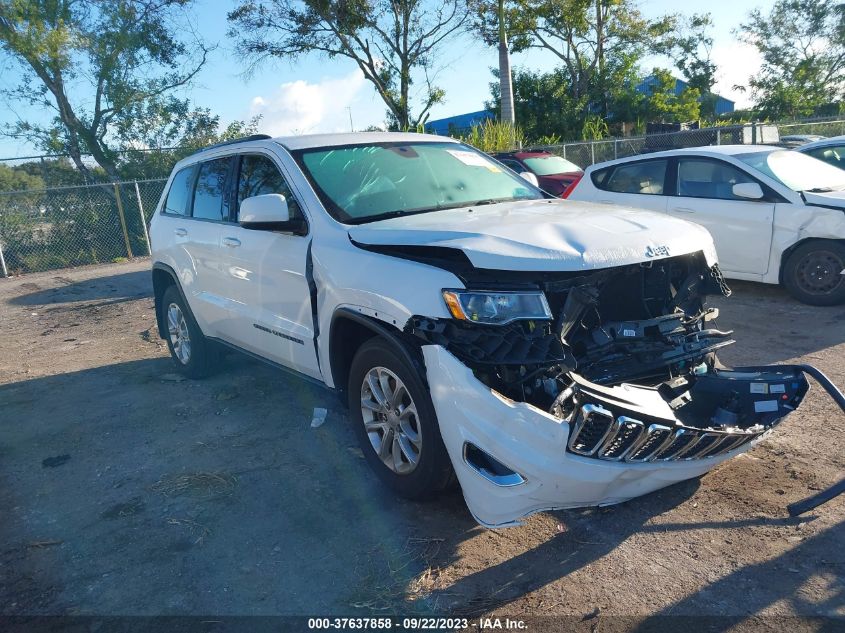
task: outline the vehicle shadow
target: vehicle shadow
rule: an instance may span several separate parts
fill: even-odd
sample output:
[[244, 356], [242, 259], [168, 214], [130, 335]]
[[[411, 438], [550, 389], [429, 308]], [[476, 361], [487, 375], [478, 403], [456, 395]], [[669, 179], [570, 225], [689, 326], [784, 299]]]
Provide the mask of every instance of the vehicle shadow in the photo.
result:
[[[836, 619], [818, 621], [812, 630], [825, 631], [842, 631], [845, 608], [845, 581], [837, 564], [829, 559], [832, 552], [840, 551], [845, 538], [845, 521], [841, 521], [831, 527], [803, 541], [783, 554], [760, 563], [744, 566], [683, 599], [644, 619], [633, 631], [640, 633], [660, 630], [664, 620], [674, 614], [691, 614], [712, 611], [713, 604], [734, 603], [736, 595], [742, 595], [742, 613], [739, 617], [706, 618], [706, 630], [714, 632], [733, 630], [744, 620], [760, 617], [760, 612], [777, 605], [777, 611], [783, 612], [785, 608], [799, 616]], [[793, 628], [795, 623], [786, 618], [778, 626], [778, 616], [763, 617], [764, 622], [773, 629], [787, 630]], [[705, 624], [699, 620], [697, 626]]]
[[[692, 536], [697, 530], [709, 529], [796, 525], [813, 519], [803, 518], [772, 518], [760, 517], [734, 521], [715, 521], [649, 524], [651, 519], [673, 509], [694, 495], [701, 483], [695, 478], [617, 506], [554, 512], [553, 516], [560, 521], [559, 532], [535, 548], [464, 577], [446, 587], [432, 593], [428, 600], [444, 612], [470, 618], [474, 618], [491, 613], [547, 585], [587, 567], [610, 553], [634, 534], [687, 532]], [[436, 562], [442, 566], [456, 563], [458, 556], [456, 552]]]
[[[152, 277], [149, 270], [122, 273], [96, 278], [73, 281], [59, 274], [49, 278], [46, 284], [40, 279], [20, 285], [22, 289], [33, 290], [27, 293], [15, 296], [6, 301], [12, 305], [25, 306], [46, 305], [60, 303], [101, 301], [100, 305], [105, 305], [124, 302], [152, 296]], [[38, 281], [51, 287], [39, 287]]]
[[738, 330], [741, 334], [736, 335], [736, 344], [721, 350], [719, 356], [725, 364], [737, 366], [755, 364], [771, 364], [790, 360], [845, 343], [845, 305], [825, 307], [803, 304], [792, 298], [782, 287], [766, 284], [727, 280], [733, 294], [729, 298], [711, 297], [707, 303], [720, 309], [716, 327], [723, 330]]

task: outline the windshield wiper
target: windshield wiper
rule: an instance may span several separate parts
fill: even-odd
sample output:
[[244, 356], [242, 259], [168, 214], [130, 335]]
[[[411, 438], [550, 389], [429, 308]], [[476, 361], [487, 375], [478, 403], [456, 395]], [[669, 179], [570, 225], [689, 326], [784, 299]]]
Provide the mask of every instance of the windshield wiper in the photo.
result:
[[813, 193], [826, 193], [836, 191], [831, 187], [815, 187], [817, 188], [813, 188], [805, 190], [806, 192]]

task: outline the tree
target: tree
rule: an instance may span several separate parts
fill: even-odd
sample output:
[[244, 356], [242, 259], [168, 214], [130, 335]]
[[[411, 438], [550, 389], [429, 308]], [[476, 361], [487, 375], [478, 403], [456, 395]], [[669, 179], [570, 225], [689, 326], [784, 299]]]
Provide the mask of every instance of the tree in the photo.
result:
[[[584, 100], [573, 100], [568, 91], [568, 73], [560, 68], [547, 73], [543, 73], [521, 68], [513, 72], [513, 89], [516, 118], [529, 141], [535, 142], [542, 137], [559, 136], [565, 138], [575, 138], [581, 134], [583, 120]], [[500, 107], [500, 82], [496, 80], [490, 84], [492, 99], [486, 105], [491, 111], [498, 111]], [[498, 71], [493, 71], [494, 76], [498, 77]]]
[[498, 50], [501, 107], [500, 118], [503, 122], [515, 125], [515, 114], [513, 96], [512, 78], [505, 20], [505, 11], [504, 0], [498, 0], [498, 8], [497, 12], [499, 37]]
[[698, 120], [700, 116], [700, 108], [699, 99], [701, 95], [699, 90], [690, 86], [676, 94], [676, 80], [668, 70], [655, 68], [652, 73], [652, 80], [648, 85], [648, 90], [641, 104], [642, 112], [642, 119], [648, 121], [677, 123]]
[[0, 50], [21, 69], [22, 79], [17, 86], [5, 91], [5, 97], [30, 107], [46, 108], [53, 113], [53, 120], [47, 125], [24, 119], [4, 129], [5, 134], [35, 142], [43, 151], [69, 155], [79, 171], [89, 178], [94, 176], [92, 168], [81, 159], [89, 153], [110, 179], [118, 179], [117, 159], [120, 141], [127, 142], [126, 138], [116, 138], [115, 130], [132, 128], [139, 114], [151, 109], [187, 107], [187, 101], [174, 98], [174, 91], [189, 84], [205, 63], [208, 50], [200, 43], [187, 44], [178, 37], [180, 12], [193, 0], [0, 0]]
[[[611, 93], [629, 80], [638, 63], [649, 50], [657, 50], [662, 39], [676, 26], [676, 16], [666, 16], [653, 21], [644, 18], [632, 0], [511, 0], [506, 14], [508, 18], [508, 31], [512, 36], [511, 49], [516, 52], [532, 48], [540, 48], [551, 52], [560, 60], [562, 71], [567, 75], [566, 88], [569, 96], [574, 102], [582, 103], [584, 117], [593, 109], [606, 118], [610, 110]], [[489, 20], [479, 19], [476, 27], [489, 45], [493, 43]]]
[[738, 31], [741, 38], [758, 49], [763, 59], [761, 71], [749, 79], [749, 86], [760, 113], [773, 119], [813, 115], [822, 106], [842, 100], [845, 95], [845, 4], [824, 0], [777, 0], [767, 16], [758, 9], [750, 12], [747, 22], [741, 24]]
[[16, 191], [41, 189], [45, 186], [43, 180], [38, 176], [16, 167], [10, 167], [4, 164], [0, 164], [0, 191]]
[[[238, 40], [238, 52], [247, 56], [255, 65], [269, 58], [295, 59], [313, 52], [331, 58], [342, 57], [352, 60], [375, 89], [387, 107], [391, 127], [406, 130], [424, 123], [431, 107], [443, 100], [444, 92], [433, 84], [431, 78], [439, 68], [436, 61], [443, 44], [462, 29], [468, 16], [466, 0], [241, 0], [241, 4], [228, 15], [231, 24], [230, 35]], [[412, 87], [418, 81], [423, 83], [423, 89], [413, 96]]]

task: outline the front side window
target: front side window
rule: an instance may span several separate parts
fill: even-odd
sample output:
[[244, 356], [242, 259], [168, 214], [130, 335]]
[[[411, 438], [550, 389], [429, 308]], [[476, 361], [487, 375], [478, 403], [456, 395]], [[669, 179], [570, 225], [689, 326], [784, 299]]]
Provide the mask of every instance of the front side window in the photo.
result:
[[680, 159], [678, 167], [678, 196], [730, 200], [746, 200], [733, 194], [733, 188], [735, 184], [757, 182], [740, 170], [722, 161], [693, 159]]
[[617, 193], [624, 193], [658, 195], [662, 196], [668, 161], [666, 160], [653, 160], [620, 165], [615, 168], [607, 179], [599, 185], [601, 189]]
[[188, 203], [190, 199], [191, 188], [193, 183], [194, 167], [190, 166], [179, 171], [173, 178], [162, 212], [175, 215], [188, 215]]
[[237, 203], [239, 212], [241, 202], [247, 198], [262, 195], [276, 193], [283, 195], [287, 202], [291, 218], [301, 218], [302, 214], [299, 207], [290, 190], [284, 178], [275, 164], [270, 158], [262, 155], [242, 155], [239, 175]]
[[226, 183], [230, 166], [230, 158], [209, 161], [201, 164], [194, 195], [192, 216], [195, 218], [222, 221], [229, 213], [224, 213], [225, 207], [224, 203], [226, 188]]
[[342, 147], [301, 150], [294, 155], [301, 167], [314, 186], [328, 212], [341, 223], [358, 224], [398, 216], [505, 201], [541, 199], [545, 197], [542, 191], [515, 175], [502, 169], [499, 164], [471, 147], [459, 143], [439, 142], [409, 142], [405, 143], [383, 143]]

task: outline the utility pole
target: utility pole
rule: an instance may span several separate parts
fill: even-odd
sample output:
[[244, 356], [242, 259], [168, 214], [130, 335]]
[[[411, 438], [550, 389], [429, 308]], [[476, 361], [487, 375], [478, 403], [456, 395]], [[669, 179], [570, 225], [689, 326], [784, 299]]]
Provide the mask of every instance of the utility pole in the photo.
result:
[[349, 118], [350, 128], [350, 132], [354, 132], [353, 119], [352, 120], [351, 106], [347, 106], [346, 108], [348, 112]]
[[500, 86], [501, 108], [500, 117], [501, 121], [513, 125], [515, 121], [512, 80], [505, 22], [504, 0], [498, 0], [499, 49], [499, 70]]

